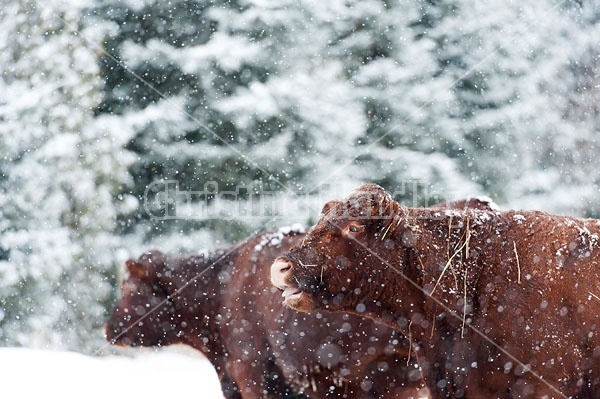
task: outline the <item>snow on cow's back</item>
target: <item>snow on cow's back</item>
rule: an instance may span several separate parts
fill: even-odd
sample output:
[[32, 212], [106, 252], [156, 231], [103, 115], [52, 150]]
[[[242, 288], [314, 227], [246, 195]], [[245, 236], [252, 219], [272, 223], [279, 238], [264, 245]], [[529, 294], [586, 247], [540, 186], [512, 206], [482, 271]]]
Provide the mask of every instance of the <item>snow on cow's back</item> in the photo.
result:
[[298, 234], [303, 234], [307, 231], [304, 226], [298, 223], [288, 226], [281, 227], [277, 230], [272, 232], [266, 233], [262, 236], [260, 242], [254, 246], [255, 251], [260, 251], [267, 247], [276, 247], [280, 246], [285, 237], [293, 233]]

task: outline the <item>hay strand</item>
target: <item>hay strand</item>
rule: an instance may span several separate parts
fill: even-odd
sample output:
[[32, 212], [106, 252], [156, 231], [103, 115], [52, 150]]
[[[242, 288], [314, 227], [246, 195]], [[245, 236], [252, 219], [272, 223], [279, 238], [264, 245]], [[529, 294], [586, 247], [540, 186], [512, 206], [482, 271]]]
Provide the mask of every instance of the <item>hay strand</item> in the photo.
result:
[[516, 246], [516, 243], [513, 239], [513, 247], [517, 264], [518, 278], [518, 284], [521, 284], [521, 273], [519, 257]]

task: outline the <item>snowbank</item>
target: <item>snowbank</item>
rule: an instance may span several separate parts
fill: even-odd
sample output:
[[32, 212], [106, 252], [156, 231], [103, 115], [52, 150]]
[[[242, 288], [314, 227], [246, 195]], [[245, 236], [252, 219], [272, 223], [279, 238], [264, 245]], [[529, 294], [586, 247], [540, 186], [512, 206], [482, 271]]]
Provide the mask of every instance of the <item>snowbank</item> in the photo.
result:
[[20, 348], [0, 348], [0, 368], [2, 397], [37, 399], [49, 398], [74, 399], [86, 398], [91, 399], [124, 398], [165, 399], [186, 398], [223, 399], [215, 371], [207, 360], [199, 356], [190, 356], [165, 350], [138, 353], [133, 357], [110, 356], [104, 357], [91, 357], [76, 353], [37, 350]]

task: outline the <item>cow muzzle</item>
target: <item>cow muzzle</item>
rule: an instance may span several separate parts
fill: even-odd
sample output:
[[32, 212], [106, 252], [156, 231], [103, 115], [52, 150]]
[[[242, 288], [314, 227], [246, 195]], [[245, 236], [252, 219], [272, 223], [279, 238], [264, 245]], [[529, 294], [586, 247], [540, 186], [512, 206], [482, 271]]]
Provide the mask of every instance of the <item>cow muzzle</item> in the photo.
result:
[[295, 263], [283, 258], [277, 258], [271, 266], [271, 280], [274, 286], [281, 290], [284, 299], [283, 302], [287, 307], [300, 311], [304, 311], [306, 312], [314, 310], [317, 306], [314, 296], [314, 294], [303, 291], [296, 282], [296, 278], [293, 276], [294, 268], [296, 267]]
[[303, 296], [303, 292], [297, 287], [290, 286], [290, 275], [293, 270], [293, 263], [282, 258], [277, 258], [271, 266], [271, 280], [273, 285], [282, 291], [282, 295], [285, 304], [293, 308]]

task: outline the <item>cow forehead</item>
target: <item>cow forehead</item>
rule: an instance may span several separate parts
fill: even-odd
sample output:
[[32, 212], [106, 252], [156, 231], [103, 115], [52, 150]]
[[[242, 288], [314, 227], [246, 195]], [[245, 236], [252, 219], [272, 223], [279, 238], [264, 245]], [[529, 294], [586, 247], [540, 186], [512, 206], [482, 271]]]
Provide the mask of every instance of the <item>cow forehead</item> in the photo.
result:
[[372, 195], [361, 195], [352, 197], [351, 197], [342, 202], [340, 206], [336, 207], [326, 214], [325, 218], [331, 218], [362, 219], [374, 217], [385, 216], [389, 210], [389, 201], [386, 201]]
[[358, 222], [364, 225], [371, 223], [375, 223], [382, 218], [383, 215], [376, 213], [372, 213], [373, 209], [369, 208], [358, 209], [356, 208], [349, 208], [344, 212], [337, 212], [334, 214], [328, 214], [323, 216], [321, 220], [318, 221], [315, 227], [343, 228], [349, 224]]
[[373, 223], [377, 223], [382, 219], [390, 217], [390, 213], [392, 209], [387, 201], [383, 200], [378, 196], [363, 193], [351, 196], [330, 209], [327, 213], [322, 214], [315, 226], [309, 231], [309, 235], [313, 236], [335, 232], [346, 227], [349, 223], [358, 222], [365, 225]]

